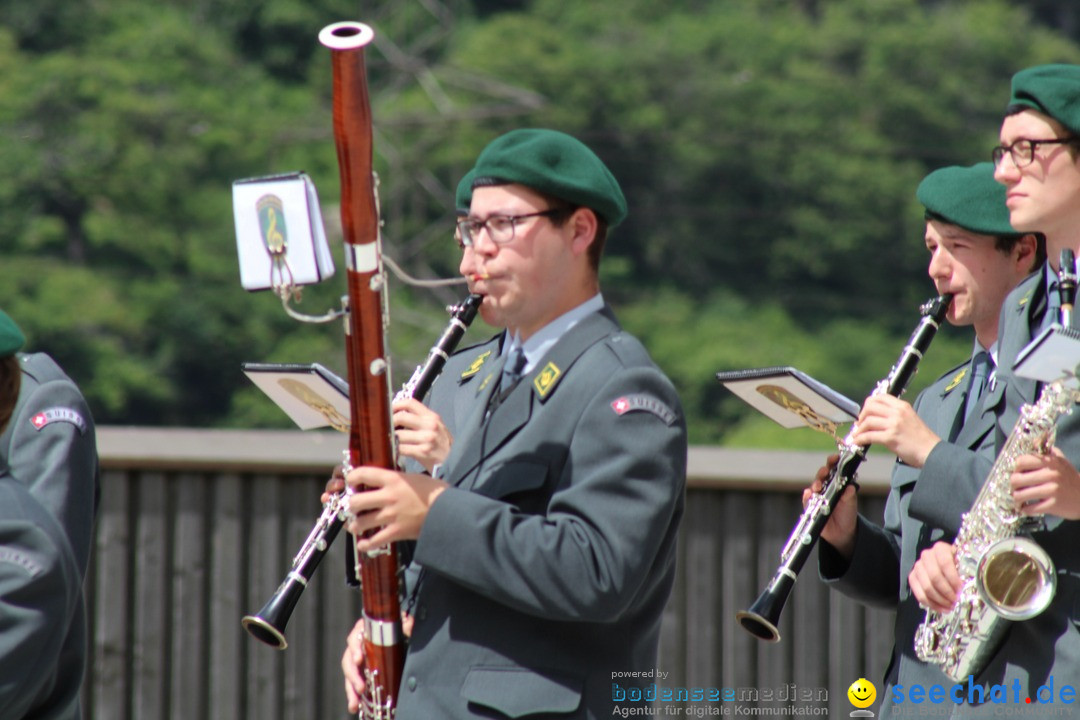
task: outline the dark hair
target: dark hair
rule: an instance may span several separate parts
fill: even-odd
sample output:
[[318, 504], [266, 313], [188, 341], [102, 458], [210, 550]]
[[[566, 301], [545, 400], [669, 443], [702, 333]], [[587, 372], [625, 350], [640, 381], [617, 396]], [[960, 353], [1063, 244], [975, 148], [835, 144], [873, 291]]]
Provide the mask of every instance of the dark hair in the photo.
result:
[[1015, 103], [1010, 105], [1006, 108], [1005, 117], [1009, 117], [1020, 113], [1026, 110], [1033, 110], [1053, 120], [1064, 128], [1070, 135], [1069, 142], [1063, 143], [1069, 151], [1071, 156], [1075, 159], [1080, 155], [1080, 135], [1074, 133], [1059, 120], [1044, 110], [1035, 108], [1022, 103]]
[[14, 354], [0, 359], [0, 432], [3, 432], [11, 418], [12, 414], [17, 403], [21, 385], [22, 371], [19, 359]]
[[1031, 265], [1028, 270], [1032, 272], [1041, 266], [1046, 261], [1046, 242], [1044, 233], [1032, 233], [1012, 235], [1004, 235], [994, 236], [995, 240], [995, 249], [1005, 255], [1010, 255], [1019, 240], [1029, 234], [1035, 235], [1036, 248]]

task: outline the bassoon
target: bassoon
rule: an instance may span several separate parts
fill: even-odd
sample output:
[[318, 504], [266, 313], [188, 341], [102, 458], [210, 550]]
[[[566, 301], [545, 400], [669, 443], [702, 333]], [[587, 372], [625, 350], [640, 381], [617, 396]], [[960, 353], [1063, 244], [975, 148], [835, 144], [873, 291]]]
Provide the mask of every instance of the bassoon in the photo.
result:
[[[391, 392], [385, 338], [387, 322], [385, 275], [382, 265], [376, 185], [373, 167], [372, 120], [363, 49], [374, 37], [373, 29], [361, 23], [345, 22], [328, 25], [319, 33], [319, 41], [332, 51], [333, 127], [341, 184], [341, 215], [345, 254], [348, 311], [345, 316], [347, 375], [350, 392], [350, 426], [346, 470], [363, 466], [396, 469], [395, 449], [392, 435]], [[405, 655], [405, 644], [401, 626], [399, 590], [399, 567], [396, 548], [391, 545], [356, 554], [361, 586], [364, 625], [365, 691], [361, 704], [361, 717], [369, 720], [394, 718]]]
[[[285, 628], [304, 590], [346, 522], [348, 513], [348, 494], [343, 491], [331, 494], [313, 528], [293, 560], [290, 570], [275, 592], [259, 611], [242, 617], [242, 625], [255, 639], [283, 651], [288, 645]], [[475, 317], [482, 302], [482, 296], [470, 294], [461, 303], [446, 307], [451, 316], [449, 323], [429, 353], [424, 363], [417, 367], [410, 379], [398, 392], [394, 400], [410, 399], [422, 400], [440, 374], [446, 362], [457, 346]], [[345, 545], [348, 550], [348, 570], [350, 583], [359, 585], [359, 578], [355, 578], [355, 546]]]
[[[766, 588], [750, 608], [736, 613], [736, 618], [744, 629], [760, 639], [772, 642], [780, 641], [778, 625], [780, 616], [799, 573], [814, 547], [846, 487], [856, 481], [857, 470], [865, 458], [868, 447], [855, 444], [852, 438], [856, 430], [854, 426], [839, 446], [839, 460], [824, 483], [821, 492], [812, 495], [782, 551], [780, 565]], [[903, 393], [946, 315], [952, 300], [952, 294], [944, 294], [928, 301], [920, 309], [921, 319], [888, 376], [877, 384], [872, 395], [887, 394], [897, 398]]]

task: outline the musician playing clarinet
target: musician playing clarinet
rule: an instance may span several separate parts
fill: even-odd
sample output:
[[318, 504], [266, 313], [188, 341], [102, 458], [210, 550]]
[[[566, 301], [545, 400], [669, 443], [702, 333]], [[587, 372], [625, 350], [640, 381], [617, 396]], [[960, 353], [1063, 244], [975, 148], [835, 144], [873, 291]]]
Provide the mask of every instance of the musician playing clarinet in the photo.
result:
[[[884, 682], [880, 718], [906, 717], [908, 712], [929, 717], [950, 717], [957, 707], [950, 701], [939, 704], [894, 703], [894, 692], [904, 692], [913, 685], [951, 687], [952, 683], [938, 668], [919, 661], [914, 650], [914, 634], [924, 615], [906, 580], [919, 552], [941, 538], [953, 539], [960, 526], [961, 515], [971, 507], [994, 457], [994, 413], [986, 401], [997, 350], [999, 310], [1006, 295], [1044, 259], [1040, 236], [1017, 232], [1010, 226], [1003, 188], [994, 181], [991, 162], [967, 167], [946, 167], [928, 174], [915, 192], [925, 211], [925, 242], [929, 255], [928, 272], [938, 292], [954, 295], [947, 319], [953, 325], [974, 327], [975, 339], [971, 358], [942, 375], [919, 395], [913, 404], [884, 394], [869, 398], [861, 410], [854, 439], [858, 445], [883, 445], [897, 456], [882, 527], [858, 514], [855, 487], [848, 487], [820, 537], [819, 568], [822, 579], [836, 589], [864, 603], [895, 610], [895, 644]], [[818, 489], [828, 470], [823, 467], [804, 499]]]
[[[613, 675], [655, 668], [661, 615], [673, 585], [676, 535], [683, 508], [687, 446], [685, 420], [674, 388], [636, 339], [622, 331], [599, 291], [598, 267], [606, 235], [627, 216], [626, 201], [615, 178], [597, 156], [580, 141], [557, 131], [531, 129], [513, 131], [493, 140], [479, 156], [472, 172], [470, 213], [460, 221], [461, 269], [472, 292], [483, 295], [484, 319], [507, 330], [501, 346], [478, 365], [469, 386], [468, 417], [457, 429], [449, 454], [433, 475], [361, 467], [348, 474], [349, 484], [370, 488], [351, 497], [352, 532], [378, 531], [359, 546], [363, 550], [400, 540], [416, 540], [414, 561], [422, 568], [411, 605], [414, 620], [398, 706], [398, 718], [544, 717], [607, 718], [635, 681], [612, 687]], [[351, 679], [350, 698], [359, 695], [359, 674]], [[455, 382], [451, 372], [439, 382]]]

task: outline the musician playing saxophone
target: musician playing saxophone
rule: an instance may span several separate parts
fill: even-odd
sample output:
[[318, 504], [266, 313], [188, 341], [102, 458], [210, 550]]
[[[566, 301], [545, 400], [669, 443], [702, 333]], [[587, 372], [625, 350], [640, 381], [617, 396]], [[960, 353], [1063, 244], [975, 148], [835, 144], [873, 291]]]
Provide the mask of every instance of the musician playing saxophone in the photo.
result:
[[628, 210], [620, 186], [602, 161], [580, 141], [553, 130], [517, 130], [493, 140], [477, 159], [469, 215], [460, 225], [466, 251], [460, 268], [508, 336], [500, 357], [484, 363], [473, 382], [478, 392], [470, 418], [459, 429], [439, 477], [362, 467], [349, 473], [349, 482], [375, 489], [352, 496], [353, 531], [377, 530], [364, 547], [405, 539], [417, 539], [415, 561], [423, 568], [413, 608], [415, 619], [398, 710], [399, 719], [489, 717], [608, 718], [619, 697], [612, 680], [655, 668], [661, 615], [673, 585], [677, 528], [682, 514], [687, 452], [685, 420], [673, 387], [635, 338], [621, 330], [599, 291], [598, 266], [607, 230], [621, 223]]
[[[997, 179], [1006, 189], [1011, 226], [1022, 231], [1040, 230], [1046, 237], [1047, 262], [1006, 298], [1000, 315], [998, 383], [991, 396], [997, 425], [998, 451], [1012, 431], [1023, 405], [1033, 403], [1041, 391], [1040, 383], [1013, 375], [1011, 368], [1020, 351], [1049, 324], [1057, 321], [1059, 257], [1063, 249], [1080, 252], [1080, 65], [1046, 65], [1025, 69], [1012, 77], [1010, 101], [1000, 129], [1000, 145], [993, 150]], [[1010, 479], [1014, 501], [1024, 515], [1045, 514], [1045, 530], [1032, 533], [1032, 538], [1048, 552], [1057, 569], [1057, 591], [1048, 608], [1032, 619], [1013, 623], [1001, 647], [974, 682], [986, 685], [1019, 683], [1029, 697], [1052, 678], [1059, 684], [1080, 678], [1080, 525], [1080, 413], [1075, 411], [1058, 421], [1055, 445], [1049, 454], [1020, 456]], [[947, 612], [955, 603], [960, 581], [954, 562], [952, 545], [942, 542], [925, 551], [912, 570], [909, 583], [918, 600], [938, 612]]]
[[[970, 167], [947, 167], [928, 174], [915, 193], [925, 209], [925, 242], [929, 255], [928, 272], [938, 292], [954, 295], [947, 319], [953, 325], [975, 328], [973, 357], [937, 378], [912, 404], [889, 395], [871, 396], [861, 409], [854, 440], [859, 445], [883, 445], [897, 456], [882, 527], [858, 514], [855, 488], [848, 488], [823, 531], [819, 557], [820, 576], [830, 586], [862, 602], [896, 610], [894, 649], [882, 692], [881, 718], [904, 717], [906, 706], [893, 704], [893, 688], [950, 683], [938, 669], [917, 660], [912, 639], [923, 616], [905, 581], [919, 551], [941, 537], [951, 538], [959, 528], [961, 514], [969, 508], [992, 461], [993, 415], [980, 400], [979, 380], [988, 377], [991, 367], [975, 368], [996, 349], [998, 313], [1005, 295], [1042, 260], [1036, 235], [1016, 233], [1009, 225], [1003, 189], [995, 182], [990, 162]], [[923, 704], [916, 707], [922, 714], [948, 716], [953, 706]], [[955, 467], [972, 466], [968, 474], [980, 480], [958, 485], [953, 479]], [[825, 467], [803, 498], [818, 489], [829, 470]]]

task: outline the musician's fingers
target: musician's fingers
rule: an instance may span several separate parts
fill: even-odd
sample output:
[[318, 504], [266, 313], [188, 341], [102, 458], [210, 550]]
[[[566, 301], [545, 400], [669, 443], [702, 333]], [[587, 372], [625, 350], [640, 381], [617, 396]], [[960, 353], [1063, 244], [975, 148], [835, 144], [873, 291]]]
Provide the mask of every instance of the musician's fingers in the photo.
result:
[[407, 398], [392, 402], [392, 409], [395, 414], [399, 411], [416, 412], [427, 407], [419, 401], [412, 398]]
[[355, 513], [348, 526], [348, 532], [358, 537], [364, 533], [381, 528], [393, 521], [393, 516], [391, 511], [386, 508], [381, 508], [361, 513]]
[[955, 604], [958, 592], [962, 587], [962, 582], [956, 569], [952, 546], [946, 543], [940, 542], [924, 551], [920, 559], [926, 558], [924, 581], [926, 592], [931, 601], [931, 605], [940, 612], [946, 612]]
[[342, 666], [346, 696], [349, 712], [355, 715], [359, 711], [360, 701], [365, 688], [361, 670], [363, 662], [363, 621], [359, 620], [356, 624], [348, 637], [345, 651], [342, 658]]
[[1017, 457], [1014, 466], [1014, 475], [1029, 473], [1047, 467], [1051, 456], [1028, 454]]
[[370, 537], [357, 540], [357, 549], [361, 552], [365, 552], [388, 545], [398, 539], [398, 525], [394, 522], [381, 528], [380, 530]]
[[839, 453], [831, 453], [826, 459], [826, 463], [817, 472], [815, 476], [815, 482], [812, 486], [815, 492], [820, 492], [822, 485], [829, 476], [839, 460]]
[[1045, 499], [1051, 495], [1054, 484], [1031, 478], [1024, 478], [1012, 484], [1012, 495], [1015, 506], [1019, 509], [1032, 502]]
[[398, 474], [397, 471], [389, 470], [382, 468], [367, 466], [362, 466], [349, 472], [346, 479], [348, 484], [353, 487], [361, 486], [374, 487], [381, 487], [392, 481]]

